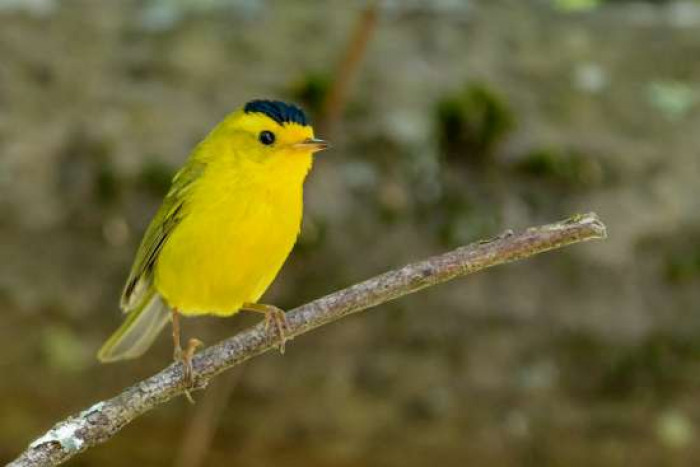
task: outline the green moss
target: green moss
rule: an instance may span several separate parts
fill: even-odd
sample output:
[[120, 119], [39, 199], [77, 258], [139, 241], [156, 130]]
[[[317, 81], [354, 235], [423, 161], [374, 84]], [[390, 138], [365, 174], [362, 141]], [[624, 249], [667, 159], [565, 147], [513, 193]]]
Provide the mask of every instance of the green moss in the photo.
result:
[[601, 5], [602, 0], [553, 0], [554, 7], [560, 10], [567, 11], [567, 12], [574, 11], [574, 12], [591, 10]]
[[700, 345], [697, 336], [676, 336], [661, 333], [648, 336], [635, 346], [623, 347], [584, 335], [567, 335], [556, 352], [566, 362], [560, 367], [572, 369], [570, 373], [563, 375], [562, 382], [572, 392], [582, 397], [588, 397], [596, 399], [625, 400], [631, 397], [650, 394], [657, 398], [671, 395], [682, 382], [677, 376], [685, 373], [695, 364], [700, 354]]
[[604, 171], [602, 166], [598, 160], [590, 156], [578, 152], [551, 148], [539, 148], [531, 152], [515, 165], [516, 171], [532, 177], [576, 188], [588, 188], [600, 185], [603, 181]]
[[691, 225], [682, 225], [675, 230], [661, 234], [651, 234], [640, 238], [636, 245], [637, 254], [641, 261], [651, 262], [655, 265], [658, 276], [662, 280], [675, 285], [690, 283], [692, 287], [694, 281], [700, 281], [700, 230]]
[[692, 248], [679, 252], [675, 252], [669, 255], [666, 267], [666, 276], [669, 281], [674, 282], [683, 282], [700, 277], [700, 248]]
[[449, 160], [464, 162], [474, 165], [485, 165], [491, 161], [498, 146], [515, 126], [515, 119], [506, 99], [490, 88], [482, 84], [473, 84], [467, 86], [464, 91], [456, 95], [447, 97], [438, 103], [436, 114], [438, 135], [442, 151], [446, 154]]
[[292, 100], [299, 102], [303, 107], [313, 115], [318, 115], [322, 109], [323, 104], [325, 101], [331, 86], [331, 78], [327, 75], [322, 73], [312, 72], [305, 76], [293, 85], [290, 93]]
[[682, 366], [686, 363], [693, 363], [700, 355], [700, 347], [692, 339], [686, 340], [667, 335], [660, 334], [650, 336], [639, 345], [620, 354], [608, 366], [604, 379], [605, 389], [613, 395], [625, 396], [629, 392], [649, 389], [659, 394], [664, 394], [677, 387], [679, 381], [677, 376], [684, 373]]
[[98, 201], [99, 202], [104, 205], [108, 205], [114, 202], [118, 199], [120, 192], [119, 182], [115, 173], [114, 168], [109, 160], [104, 159], [97, 168], [95, 187], [95, 195]]
[[170, 166], [155, 158], [151, 158], [145, 163], [139, 176], [139, 183], [142, 188], [157, 197], [163, 197], [169, 189], [174, 171]]
[[499, 228], [498, 209], [486, 201], [476, 202], [465, 193], [454, 192], [445, 196], [438, 210], [439, 214], [437, 221], [437, 237], [441, 244], [448, 248], [454, 247], [478, 239], [487, 237]]

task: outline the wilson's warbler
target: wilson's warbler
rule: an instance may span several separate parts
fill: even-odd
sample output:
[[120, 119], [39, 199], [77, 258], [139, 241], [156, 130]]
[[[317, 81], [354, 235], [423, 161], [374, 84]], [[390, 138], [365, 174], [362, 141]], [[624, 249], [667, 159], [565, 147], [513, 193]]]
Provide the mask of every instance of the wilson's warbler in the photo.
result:
[[328, 147], [327, 143], [314, 137], [313, 130], [301, 108], [278, 101], [254, 100], [228, 116], [195, 148], [185, 165], [173, 178], [171, 187], [142, 240], [121, 298], [121, 308], [127, 315], [125, 322], [107, 341], [98, 353], [99, 360], [105, 362], [138, 357], [147, 350], [168, 320], [172, 318], [175, 355], [185, 363], [185, 377], [191, 377], [191, 356], [200, 341], [191, 339], [185, 352], [180, 346], [178, 315], [209, 315], [230, 316], [243, 309], [265, 313], [267, 325], [274, 324], [281, 338], [280, 350], [284, 350], [284, 313], [276, 307], [256, 303], [276, 276], [295, 243], [300, 227], [303, 203], [302, 193], [304, 180], [312, 165], [312, 154]]

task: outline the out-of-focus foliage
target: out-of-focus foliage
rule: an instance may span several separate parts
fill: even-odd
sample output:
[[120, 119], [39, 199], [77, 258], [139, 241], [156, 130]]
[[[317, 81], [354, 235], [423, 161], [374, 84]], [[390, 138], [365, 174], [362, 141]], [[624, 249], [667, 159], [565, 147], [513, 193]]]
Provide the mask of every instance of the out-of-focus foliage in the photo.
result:
[[290, 93], [293, 100], [298, 102], [303, 106], [306, 111], [310, 112], [314, 115], [319, 115], [323, 104], [328, 95], [329, 89], [331, 85], [331, 76], [317, 72], [315, 73], [310, 73], [299, 81], [293, 85]]
[[467, 163], [482, 165], [488, 163], [501, 142], [514, 125], [512, 112], [509, 108], [504, 98], [484, 85], [470, 85], [461, 93], [453, 97], [446, 98], [439, 102], [437, 112], [438, 128], [442, 151], [450, 158], [463, 160]]
[[590, 156], [574, 152], [567, 153], [557, 149], [539, 148], [530, 152], [521, 160], [516, 165], [517, 170], [523, 173], [542, 180], [559, 183], [572, 187], [582, 188], [599, 186], [603, 180], [603, 170], [599, 162]]
[[649, 99], [652, 104], [666, 116], [671, 120], [680, 119], [686, 115], [698, 102], [700, 95], [697, 89], [694, 89], [692, 85], [675, 81], [673, 82], [652, 82], [649, 86]]
[[595, 8], [601, 4], [601, 0], [552, 0], [556, 8], [566, 11], [583, 11]]
[[[390, 304], [289, 343], [286, 354], [260, 357], [213, 384], [194, 407], [178, 400], [144, 417], [110, 442], [75, 461], [87, 465], [194, 465], [193, 456], [207, 465], [366, 466], [480, 465], [499, 466], [699, 466], [700, 337], [699, 81], [700, 3], [692, 1], [443, 0], [381, 3], [377, 28], [350, 86], [344, 113], [329, 135], [335, 149], [319, 156], [306, 185], [306, 215], [298, 246], [265, 300], [287, 308], [399, 265], [477, 239], [595, 209], [609, 226], [610, 239], [494, 270]], [[142, 360], [99, 366], [93, 354], [121, 320], [117, 300], [140, 237], [186, 155], [225, 114], [253, 97], [294, 99], [319, 116], [364, 3], [242, 0], [115, 2], [104, 0], [0, 0], [0, 340], [0, 462], [6, 461], [57, 420], [112, 395], [170, 362], [172, 354], [167, 333]], [[227, 320], [212, 318], [186, 320], [185, 334], [212, 343], [260, 319], [246, 314]]]

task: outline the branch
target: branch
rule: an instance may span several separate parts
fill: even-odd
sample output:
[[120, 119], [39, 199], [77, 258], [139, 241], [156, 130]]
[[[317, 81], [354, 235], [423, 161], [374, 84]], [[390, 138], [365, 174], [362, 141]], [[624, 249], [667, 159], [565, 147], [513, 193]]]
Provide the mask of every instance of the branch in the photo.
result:
[[336, 75], [322, 106], [319, 124], [319, 133], [326, 135], [331, 133], [340, 118], [345, 106], [350, 88], [351, 81], [358, 71], [371, 39], [376, 29], [379, 15], [379, 0], [370, 0], [361, 13], [338, 68]]
[[[531, 228], [517, 235], [509, 231], [493, 239], [479, 242], [391, 271], [318, 299], [288, 312], [288, 337], [294, 337], [349, 315], [434, 285], [497, 265], [526, 258], [542, 252], [593, 239], [606, 238], [606, 227], [594, 213], [575, 216], [559, 223]], [[88, 409], [57, 424], [44, 435], [36, 440], [9, 466], [20, 467], [57, 465], [90, 448], [108, 440], [137, 417], [184, 392], [182, 364], [174, 363], [157, 374], [130, 387], [114, 398], [100, 402]], [[260, 323], [197, 354], [193, 361], [196, 389], [204, 389], [211, 378], [230, 368], [267, 351], [275, 346], [274, 334], [266, 334], [264, 324]]]

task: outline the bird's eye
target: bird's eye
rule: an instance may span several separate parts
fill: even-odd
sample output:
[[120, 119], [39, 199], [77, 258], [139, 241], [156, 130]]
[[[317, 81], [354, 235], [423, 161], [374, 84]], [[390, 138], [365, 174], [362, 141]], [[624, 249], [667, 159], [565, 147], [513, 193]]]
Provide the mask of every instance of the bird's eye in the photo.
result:
[[272, 145], [275, 141], [275, 134], [270, 131], [264, 130], [266, 131], [262, 131], [259, 135], [259, 140], [262, 144], [267, 145]]

